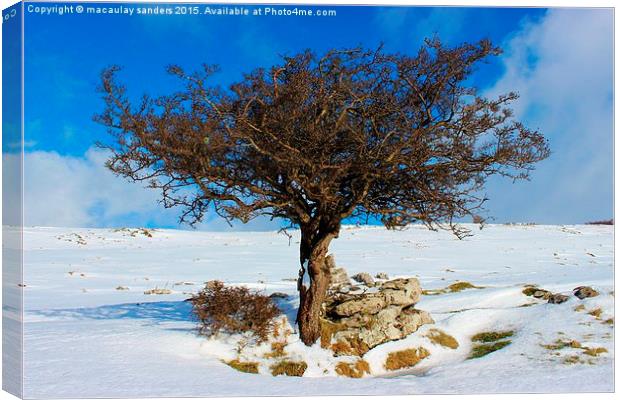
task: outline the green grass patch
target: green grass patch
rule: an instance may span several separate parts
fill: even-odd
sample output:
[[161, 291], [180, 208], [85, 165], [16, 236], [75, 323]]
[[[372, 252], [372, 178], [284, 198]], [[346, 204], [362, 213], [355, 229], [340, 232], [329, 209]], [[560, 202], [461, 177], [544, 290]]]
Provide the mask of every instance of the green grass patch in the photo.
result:
[[482, 332], [477, 334], [472, 337], [472, 341], [486, 343], [493, 342], [510, 337], [514, 336], [514, 331], [511, 330], [509, 331]]
[[493, 343], [475, 345], [472, 350], [472, 352], [468, 359], [474, 359], [482, 357], [499, 350], [511, 344], [511, 340], [507, 340], [503, 341], [500, 341]]

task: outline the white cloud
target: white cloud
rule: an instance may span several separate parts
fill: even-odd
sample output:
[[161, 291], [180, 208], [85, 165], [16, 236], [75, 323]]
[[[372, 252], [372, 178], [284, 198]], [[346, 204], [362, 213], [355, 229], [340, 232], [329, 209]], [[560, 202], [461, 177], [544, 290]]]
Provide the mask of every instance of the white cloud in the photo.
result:
[[529, 127], [539, 130], [549, 138], [552, 155], [534, 171], [532, 181], [508, 187], [495, 182], [491, 186], [489, 193], [491, 200], [489, 207], [494, 215], [509, 216], [505, 219], [531, 220], [542, 222], [581, 222], [596, 218], [608, 218], [612, 216], [613, 166], [613, 14], [609, 9], [552, 9], [539, 21], [527, 24], [504, 45], [505, 53], [503, 57], [506, 74], [485, 95], [491, 96], [515, 90], [522, 96], [514, 106], [518, 118], [526, 122]]
[[156, 191], [145, 189], [141, 184], [133, 184], [115, 175], [105, 168], [106, 153], [97, 149], [91, 149], [82, 157], [62, 156], [56, 152], [36, 151], [26, 153], [24, 157], [24, 217], [26, 225], [61, 226], [111, 226], [121, 224], [124, 219], [139, 221], [145, 224], [156, 221], [164, 221], [172, 216], [170, 212], [161, 211], [161, 206], [157, 203], [158, 195]]
[[[145, 188], [143, 184], [130, 182], [121, 177], [116, 176], [104, 166], [107, 156], [105, 151], [93, 148], [82, 157], [64, 156], [55, 152], [41, 151], [27, 152], [24, 157], [24, 222], [26, 226], [100, 227], [123, 226], [153, 226], [178, 227], [179, 209], [165, 209], [159, 201], [161, 196], [159, 191]], [[277, 230], [280, 225], [265, 218], [259, 218], [247, 224], [236, 223], [232, 229], [216, 215], [208, 215], [205, 222], [197, 228], [205, 230]], [[19, 214], [19, 197], [15, 189], [4, 193], [3, 202], [9, 206], [7, 216]], [[9, 187], [18, 188], [18, 179], [9, 173], [16, 168], [4, 168], [2, 177]], [[19, 162], [19, 154], [3, 154], [4, 166], [17, 166]], [[15, 218], [5, 219], [4, 224], [17, 224]]]

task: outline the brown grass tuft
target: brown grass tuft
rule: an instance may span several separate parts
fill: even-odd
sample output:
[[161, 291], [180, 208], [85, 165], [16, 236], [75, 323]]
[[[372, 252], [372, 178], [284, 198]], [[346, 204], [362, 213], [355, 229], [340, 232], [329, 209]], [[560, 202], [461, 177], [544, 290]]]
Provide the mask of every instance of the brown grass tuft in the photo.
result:
[[354, 351], [351, 347], [348, 342], [339, 341], [333, 344], [332, 343], [331, 349], [336, 356], [345, 355], [351, 355], [355, 352]]
[[459, 292], [466, 289], [482, 289], [483, 287], [473, 285], [469, 282], [463, 281], [461, 282], [457, 282], [450, 285], [446, 288], [451, 292]]
[[368, 363], [364, 360], [360, 359], [354, 363], [349, 363], [341, 362], [337, 364], [335, 370], [338, 375], [346, 376], [352, 378], [359, 378], [363, 377], [365, 373], [370, 375], [370, 368]]
[[541, 345], [543, 348], [550, 350], [559, 350], [561, 349], [570, 347], [571, 348], [579, 348], [579, 349], [583, 348], [580, 342], [576, 340], [565, 340], [559, 339], [555, 341], [555, 342], [551, 344]]
[[276, 364], [271, 367], [271, 372], [273, 376], [277, 376], [281, 375], [302, 377], [304, 373], [307, 368], [307, 363], [303, 361], [299, 362], [296, 362], [288, 360], [283, 360]]
[[324, 319], [320, 319], [320, 334], [321, 334], [320, 338], [321, 348], [329, 348], [331, 343], [332, 337], [335, 333], [343, 329], [343, 325], [334, 323]]
[[447, 348], [456, 349], [459, 347], [458, 341], [453, 337], [438, 329], [432, 328], [434, 329], [430, 329], [426, 336], [432, 343], [440, 345]]
[[286, 342], [274, 342], [272, 343], [271, 344], [271, 352], [264, 354], [265, 359], [266, 358], [277, 358], [286, 356], [287, 353], [283, 350], [287, 344]]
[[602, 309], [601, 308], [597, 308], [588, 312], [589, 315], [593, 316], [598, 319], [602, 313]]
[[415, 366], [417, 364], [425, 358], [429, 356], [430, 352], [422, 347], [417, 348], [413, 348], [389, 353], [384, 367], [388, 370], [396, 370]]
[[226, 364], [235, 369], [241, 372], [257, 374], [258, 373], [258, 369], [259, 363], [257, 362], [243, 362], [237, 359], [236, 360], [232, 360], [228, 362], [226, 362]]
[[606, 353], [608, 352], [606, 348], [600, 347], [598, 348], [584, 348], [584, 352], [583, 353], [593, 357], [597, 357], [599, 354]]

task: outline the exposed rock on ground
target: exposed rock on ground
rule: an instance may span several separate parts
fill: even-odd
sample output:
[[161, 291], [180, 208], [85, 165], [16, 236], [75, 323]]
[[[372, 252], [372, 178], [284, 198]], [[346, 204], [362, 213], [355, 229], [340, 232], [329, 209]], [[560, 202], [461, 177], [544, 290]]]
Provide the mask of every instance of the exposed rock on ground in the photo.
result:
[[569, 296], [564, 295], [560, 294], [553, 294], [549, 297], [548, 302], [548, 303], [555, 304], [560, 304], [565, 302], [568, 301], [569, 297]]
[[389, 279], [389, 277], [387, 273], [383, 272], [380, 272], [375, 275], [375, 277], [376, 279], [387, 280]]
[[352, 279], [359, 283], [362, 283], [370, 287], [374, 286], [374, 280], [372, 276], [368, 273], [364, 272], [352, 276]]
[[[334, 280], [332, 275], [332, 286], [323, 307], [321, 345], [325, 348], [330, 348], [338, 355], [362, 355], [374, 347], [389, 341], [401, 339], [416, 331], [420, 326], [434, 322], [428, 313], [414, 307], [419, 300], [422, 292], [419, 282], [416, 278], [403, 278], [391, 280], [376, 284], [369, 274], [363, 273], [359, 280], [365, 283], [365, 286], [355, 287], [341, 283], [338, 279]], [[364, 282], [373, 282], [368, 285]]]
[[326, 259], [327, 264], [330, 268], [331, 280], [331, 286], [350, 285], [350, 280], [346, 271], [344, 268], [340, 268], [336, 266], [334, 258], [331, 254]]
[[573, 290], [574, 295], [580, 299], [582, 300], [586, 298], [595, 297], [599, 295], [598, 291], [588, 286], [579, 286]]

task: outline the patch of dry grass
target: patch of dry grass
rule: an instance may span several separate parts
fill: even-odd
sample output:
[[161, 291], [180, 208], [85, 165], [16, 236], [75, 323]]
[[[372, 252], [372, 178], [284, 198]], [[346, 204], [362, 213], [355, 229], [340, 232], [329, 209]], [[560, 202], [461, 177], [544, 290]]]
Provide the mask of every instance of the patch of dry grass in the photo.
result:
[[335, 370], [338, 375], [345, 376], [352, 378], [360, 378], [364, 376], [364, 374], [370, 374], [370, 367], [368, 363], [364, 360], [360, 359], [353, 363], [349, 363], [341, 362], [337, 364]]
[[602, 313], [602, 309], [601, 308], [597, 308], [588, 312], [589, 315], [593, 316], [598, 319], [600, 317]]
[[514, 336], [514, 331], [510, 330], [511, 331], [498, 331], [482, 332], [477, 334], [472, 337], [472, 341], [481, 342], [485, 343], [494, 342], [505, 338]]
[[583, 353], [590, 356], [594, 357], [598, 357], [598, 355], [605, 353], [609, 352], [608, 351], [607, 349], [603, 347], [593, 348], [589, 348], [585, 347]]
[[481, 286], [476, 286], [470, 283], [471, 282], [462, 281], [461, 282], [457, 282], [450, 285], [446, 288], [451, 292], [459, 292], [466, 289], [480, 289], [484, 288]]
[[554, 343], [542, 345], [541, 346], [546, 349], [551, 350], [559, 350], [565, 348], [582, 348], [582, 346], [580, 342], [576, 340], [567, 340], [557, 339]]
[[447, 348], [456, 349], [459, 347], [458, 341], [452, 336], [438, 329], [432, 328], [434, 329], [430, 329], [426, 336], [432, 343], [440, 345]]
[[307, 368], [307, 363], [303, 361], [297, 362], [288, 360], [284, 360], [274, 364], [271, 368], [271, 372], [273, 376], [277, 376], [281, 375], [302, 377], [304, 373]]
[[258, 369], [259, 363], [257, 362], [244, 362], [237, 359], [225, 362], [225, 363], [231, 367], [241, 372], [257, 374], [258, 373]]
[[339, 331], [344, 329], [344, 325], [333, 323], [324, 319], [320, 319], [320, 342], [322, 348], [329, 348], [331, 343], [332, 337], [335, 333]]
[[416, 365], [425, 358], [429, 356], [430, 352], [422, 347], [417, 348], [413, 348], [389, 353], [385, 363], [385, 368], [388, 370], [396, 370], [415, 366]]
[[469, 282], [463, 281], [459, 281], [461, 282], [456, 282], [450, 285], [443, 289], [434, 289], [422, 290], [422, 295], [436, 295], [450, 293], [454, 293], [462, 291], [468, 289], [483, 289], [483, 286], [476, 286]]
[[271, 352], [264, 354], [265, 359], [266, 358], [278, 358], [286, 356], [287, 354], [284, 350], [284, 349], [287, 344], [286, 342], [274, 342], [272, 343], [271, 344]]

